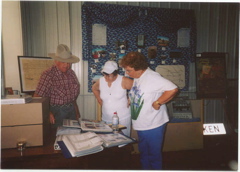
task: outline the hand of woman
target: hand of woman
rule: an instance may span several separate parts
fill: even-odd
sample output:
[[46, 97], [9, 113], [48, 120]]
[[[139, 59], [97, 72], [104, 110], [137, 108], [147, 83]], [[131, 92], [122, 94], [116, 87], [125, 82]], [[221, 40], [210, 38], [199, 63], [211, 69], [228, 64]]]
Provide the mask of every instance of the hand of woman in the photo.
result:
[[152, 104], [152, 106], [155, 110], [159, 110], [161, 106], [161, 105], [158, 101], [154, 101]]
[[131, 104], [129, 97], [128, 100], [127, 107], [129, 108]]
[[98, 103], [102, 106], [102, 102], [103, 104], [102, 100], [103, 99], [97, 99]]

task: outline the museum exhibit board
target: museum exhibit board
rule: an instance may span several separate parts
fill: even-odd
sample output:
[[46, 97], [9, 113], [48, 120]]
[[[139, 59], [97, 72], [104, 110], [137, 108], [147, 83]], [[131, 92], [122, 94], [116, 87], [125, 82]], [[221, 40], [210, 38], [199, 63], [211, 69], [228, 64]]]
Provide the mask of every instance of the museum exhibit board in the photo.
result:
[[[115, 61], [118, 63], [124, 55], [131, 51], [138, 51], [147, 57], [151, 70], [155, 70], [159, 66], [182, 66], [184, 69], [184, 86], [180, 89], [188, 92], [189, 80], [189, 69], [190, 63], [194, 62], [196, 50], [196, 24], [194, 10], [171, 9], [147, 7], [142, 7], [108, 4], [89, 2], [85, 2], [82, 7], [82, 16], [83, 42], [82, 46], [83, 50], [83, 60], [88, 61], [88, 91], [91, 92], [91, 86], [98, 78], [102, 76], [101, 71], [102, 67], [106, 61], [111, 60]], [[120, 74], [124, 75], [124, 71], [120, 66]]]

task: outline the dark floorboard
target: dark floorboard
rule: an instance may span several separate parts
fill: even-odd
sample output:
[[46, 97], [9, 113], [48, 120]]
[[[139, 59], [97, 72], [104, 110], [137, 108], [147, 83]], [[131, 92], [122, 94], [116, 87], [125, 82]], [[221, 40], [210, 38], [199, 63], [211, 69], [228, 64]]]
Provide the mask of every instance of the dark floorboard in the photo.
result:
[[[226, 171], [236, 170], [236, 162], [238, 162], [238, 134], [234, 133], [235, 134], [224, 135], [204, 136], [204, 148], [199, 150], [191, 150], [179, 151], [163, 152], [163, 170], [195, 170]], [[137, 170], [141, 169], [140, 160], [139, 154], [132, 154], [132, 169]]]

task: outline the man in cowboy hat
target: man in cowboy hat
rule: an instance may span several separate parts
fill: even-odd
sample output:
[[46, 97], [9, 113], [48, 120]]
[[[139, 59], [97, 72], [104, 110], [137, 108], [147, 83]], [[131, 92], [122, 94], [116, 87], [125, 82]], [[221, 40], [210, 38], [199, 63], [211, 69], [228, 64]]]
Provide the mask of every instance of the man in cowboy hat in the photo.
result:
[[41, 76], [35, 92], [33, 97], [48, 97], [50, 100], [50, 108], [49, 119], [51, 124], [55, 127], [61, 126], [63, 123], [63, 119], [76, 119], [80, 118], [80, 115], [76, 100], [80, 92], [80, 85], [78, 80], [74, 72], [71, 68], [71, 64], [79, 62], [79, 58], [73, 55], [67, 46], [63, 44], [58, 45], [56, 53], [51, 53], [47, 54], [53, 59], [54, 59], [55, 65], [43, 72]]

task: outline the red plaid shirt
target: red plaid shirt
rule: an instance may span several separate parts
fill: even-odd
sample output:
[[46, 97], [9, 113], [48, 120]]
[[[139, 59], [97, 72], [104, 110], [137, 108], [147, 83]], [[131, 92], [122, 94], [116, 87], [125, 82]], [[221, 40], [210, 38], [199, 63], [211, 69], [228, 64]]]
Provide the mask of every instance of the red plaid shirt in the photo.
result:
[[68, 104], [76, 100], [80, 92], [80, 85], [78, 80], [73, 70], [71, 69], [69, 70], [65, 73], [61, 72], [56, 66], [52, 66], [52, 67], [43, 72], [43, 74], [42, 74], [36, 90], [35, 93], [43, 97], [49, 97], [50, 99], [50, 104], [53, 105], [61, 105]]

